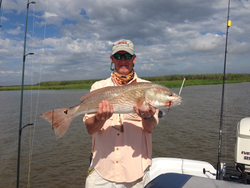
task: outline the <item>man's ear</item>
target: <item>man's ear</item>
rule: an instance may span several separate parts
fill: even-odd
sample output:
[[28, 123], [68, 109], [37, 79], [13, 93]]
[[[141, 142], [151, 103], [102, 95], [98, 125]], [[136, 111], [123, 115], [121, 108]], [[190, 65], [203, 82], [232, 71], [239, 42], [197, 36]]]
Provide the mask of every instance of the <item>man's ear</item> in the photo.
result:
[[133, 64], [135, 64], [136, 60], [136, 56], [135, 54], [133, 58], [135, 58], [133, 60]]

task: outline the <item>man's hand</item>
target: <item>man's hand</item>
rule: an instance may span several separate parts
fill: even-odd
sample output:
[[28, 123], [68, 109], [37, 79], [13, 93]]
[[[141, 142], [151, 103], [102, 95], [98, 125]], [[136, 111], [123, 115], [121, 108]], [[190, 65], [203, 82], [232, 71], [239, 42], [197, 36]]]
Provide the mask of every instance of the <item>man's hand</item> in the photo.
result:
[[91, 117], [85, 121], [85, 123], [88, 133], [91, 135], [100, 130], [103, 126], [107, 119], [108, 119], [112, 116], [114, 111], [113, 109], [113, 105], [111, 104], [106, 100], [104, 101], [102, 101], [99, 105], [97, 113], [96, 112], [95, 116]]
[[142, 119], [147, 118], [154, 115], [156, 112], [156, 108], [152, 107], [154, 106], [149, 105], [149, 108], [146, 107], [145, 109], [141, 110], [135, 105], [134, 104], [134, 108], [135, 112], [139, 115], [137, 116], [140, 116]]
[[110, 118], [113, 114], [114, 113], [113, 106], [114, 105], [110, 104], [107, 100], [103, 100], [105, 101], [101, 101], [103, 102], [99, 104], [99, 106], [98, 110], [96, 114], [96, 119], [99, 120], [106, 120]]
[[134, 109], [137, 114], [142, 118], [142, 123], [144, 130], [148, 132], [148, 133], [152, 133], [153, 132], [155, 128], [158, 123], [158, 122], [154, 116], [157, 111], [158, 114], [158, 109], [154, 108], [153, 106], [149, 105], [149, 108], [148, 108], [141, 110], [135, 105], [134, 104]]

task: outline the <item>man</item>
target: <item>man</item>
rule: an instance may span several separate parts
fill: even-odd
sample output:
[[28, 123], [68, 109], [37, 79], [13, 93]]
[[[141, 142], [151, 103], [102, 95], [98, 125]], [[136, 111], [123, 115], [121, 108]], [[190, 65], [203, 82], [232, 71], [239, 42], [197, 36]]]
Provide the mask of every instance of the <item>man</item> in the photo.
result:
[[[86, 126], [88, 132], [92, 137], [92, 151], [93, 155], [86, 183], [86, 188], [95, 187], [143, 187], [149, 182], [149, 174], [148, 170], [151, 163], [152, 145], [151, 134], [158, 123], [158, 110], [151, 106], [150, 109], [145, 109], [141, 110], [134, 106], [135, 113], [127, 114], [113, 114], [113, 106], [107, 101], [102, 101], [96, 114], [86, 114], [83, 120]], [[91, 91], [104, 87], [111, 86], [120, 86], [137, 82], [148, 82], [148, 81], [138, 78], [133, 68], [136, 60], [133, 43], [129, 40], [122, 39], [114, 43], [112, 48], [111, 65], [114, 64], [114, 68], [110, 78], [96, 82], [91, 86]]]

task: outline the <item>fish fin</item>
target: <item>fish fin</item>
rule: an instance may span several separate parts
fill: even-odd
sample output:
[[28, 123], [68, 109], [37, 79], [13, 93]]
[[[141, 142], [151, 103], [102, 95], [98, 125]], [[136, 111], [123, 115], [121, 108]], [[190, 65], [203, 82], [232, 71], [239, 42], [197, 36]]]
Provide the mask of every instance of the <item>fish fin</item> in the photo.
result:
[[141, 109], [139, 110], [144, 111], [148, 109], [149, 107], [146, 103], [145, 99], [143, 98], [142, 98], [137, 101], [137, 105], [138, 109]]
[[57, 109], [46, 112], [40, 115], [41, 118], [43, 118], [48, 121], [51, 125], [57, 138], [58, 139], [62, 138], [63, 134], [64, 135], [73, 119], [73, 118], [68, 112], [69, 109], [67, 108], [60, 108], [62, 109]]
[[111, 88], [116, 87], [114, 86], [109, 86], [107, 87], [102, 88], [98, 89], [97, 89], [88, 93], [81, 97], [80, 102], [82, 102], [90, 97], [92, 97], [92, 96], [104, 91], [105, 91]]

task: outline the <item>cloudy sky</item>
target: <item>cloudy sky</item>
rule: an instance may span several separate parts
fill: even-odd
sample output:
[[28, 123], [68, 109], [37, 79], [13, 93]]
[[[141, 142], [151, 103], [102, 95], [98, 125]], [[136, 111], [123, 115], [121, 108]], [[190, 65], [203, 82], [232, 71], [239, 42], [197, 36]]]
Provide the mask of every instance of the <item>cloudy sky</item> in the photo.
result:
[[[104, 0], [36, 0], [36, 4], [30, 4], [29, 9], [26, 50], [26, 54], [31, 52], [35, 54], [26, 56], [25, 73], [25, 84], [36, 83], [40, 81], [67, 80], [83, 80], [109, 77], [111, 72], [109, 68], [110, 64], [111, 45], [115, 41], [121, 39], [129, 39], [133, 41], [137, 57], [135, 69], [139, 77], [176, 74], [206, 74], [223, 72], [224, 56], [226, 37], [226, 29], [228, 0]], [[0, 86], [9, 85], [20, 85], [22, 72], [24, 36], [27, 0], [2, 0], [0, 26]], [[250, 73], [250, 0], [231, 0], [230, 9], [230, 18], [232, 25], [229, 30], [227, 65], [226, 73]]]

